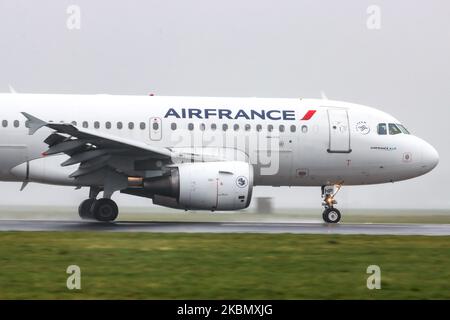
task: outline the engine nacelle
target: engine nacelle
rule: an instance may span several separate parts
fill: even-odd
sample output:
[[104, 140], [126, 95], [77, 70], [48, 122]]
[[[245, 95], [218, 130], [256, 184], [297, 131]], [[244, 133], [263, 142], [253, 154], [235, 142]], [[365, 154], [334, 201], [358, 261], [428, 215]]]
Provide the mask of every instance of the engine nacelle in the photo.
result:
[[162, 177], [144, 179], [144, 190], [152, 194], [154, 204], [175, 208], [197, 210], [236, 210], [245, 208], [249, 206], [251, 200], [253, 185], [253, 168], [250, 164], [240, 161], [227, 161], [223, 162], [184, 163], [172, 168], [170, 175]]

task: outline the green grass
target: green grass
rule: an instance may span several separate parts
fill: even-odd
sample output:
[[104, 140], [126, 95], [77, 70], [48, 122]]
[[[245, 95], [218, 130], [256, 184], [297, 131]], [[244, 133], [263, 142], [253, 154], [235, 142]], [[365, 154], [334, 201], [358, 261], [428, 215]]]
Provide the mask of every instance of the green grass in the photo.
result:
[[[398, 236], [281, 235], [235, 234], [185, 234], [58, 232], [1, 232], [0, 237], [0, 299], [7, 299], [83, 299], [113, 298], [120, 299], [185, 299], [305, 299], [345, 299], [386, 299], [391, 298], [450, 299], [450, 237]], [[69, 291], [66, 287], [66, 267], [73, 264], [80, 266], [82, 273], [82, 290]], [[382, 290], [368, 290], [366, 286], [366, 267], [373, 264], [380, 265], [382, 274]]]

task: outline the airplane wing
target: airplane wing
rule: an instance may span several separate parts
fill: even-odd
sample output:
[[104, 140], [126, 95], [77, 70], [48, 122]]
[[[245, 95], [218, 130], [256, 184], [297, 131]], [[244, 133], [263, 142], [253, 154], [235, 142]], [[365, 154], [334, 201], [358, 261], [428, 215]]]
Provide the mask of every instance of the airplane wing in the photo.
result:
[[29, 135], [33, 134], [42, 127], [47, 127], [54, 130], [44, 141], [49, 147], [48, 151], [43, 152], [43, 156], [65, 153], [71, 157], [60, 165], [67, 166], [80, 163], [80, 168], [69, 176], [75, 178], [98, 170], [108, 165], [108, 160], [114, 155], [119, 155], [127, 157], [146, 158], [169, 160], [179, 156], [168, 149], [153, 146], [134, 140], [127, 139], [104, 133], [99, 132], [92, 130], [82, 129], [72, 124], [46, 122], [25, 112], [21, 113], [28, 119]]
[[[35, 117], [25, 112], [21, 112], [29, 121], [28, 127], [29, 125], [30, 134], [34, 134], [39, 128], [45, 126], [55, 130], [56, 132], [69, 135], [80, 140], [80, 141], [93, 142], [95, 141], [101, 145], [112, 145], [129, 148], [133, 148], [142, 151], [152, 152], [165, 157], [171, 157], [175, 155], [168, 149], [151, 146], [141, 142], [127, 139], [108, 134], [102, 133], [92, 130], [82, 129], [72, 124], [64, 123], [58, 123], [46, 122]], [[56, 151], [51, 153], [57, 153]]]
[[70, 123], [57, 123], [44, 121], [26, 112], [21, 112], [27, 119], [27, 126], [31, 135], [41, 128], [46, 127], [55, 130], [44, 141], [49, 147], [42, 155], [47, 156], [65, 153], [69, 158], [60, 164], [66, 166], [79, 164], [78, 169], [70, 174], [69, 177], [76, 179], [79, 185], [88, 185], [95, 181], [107, 188], [108, 181], [113, 180], [112, 186], [108, 187], [110, 191], [121, 190], [126, 184], [126, 179], [131, 176], [142, 176], [145, 171], [145, 175], [158, 176], [163, 174], [164, 167], [180, 162], [213, 161], [222, 161], [227, 159], [221, 154], [208, 153], [204, 150], [189, 150], [153, 146], [139, 141], [116, 136], [95, 130], [84, 129]]

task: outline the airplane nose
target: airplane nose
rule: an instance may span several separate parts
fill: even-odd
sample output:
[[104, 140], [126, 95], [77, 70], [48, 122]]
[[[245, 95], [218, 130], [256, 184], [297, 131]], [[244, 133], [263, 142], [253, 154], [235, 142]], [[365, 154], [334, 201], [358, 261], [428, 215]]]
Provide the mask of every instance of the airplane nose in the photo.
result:
[[428, 143], [425, 143], [422, 150], [422, 156], [423, 166], [427, 169], [425, 170], [430, 171], [436, 167], [439, 162], [439, 155], [437, 151], [433, 146]]

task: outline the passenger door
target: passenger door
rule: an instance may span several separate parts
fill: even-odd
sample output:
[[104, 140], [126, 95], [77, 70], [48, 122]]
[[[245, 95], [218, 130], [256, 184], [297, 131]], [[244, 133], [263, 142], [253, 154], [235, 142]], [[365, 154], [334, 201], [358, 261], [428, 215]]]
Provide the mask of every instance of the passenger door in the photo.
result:
[[335, 109], [331, 108], [328, 109], [329, 131], [329, 147], [327, 151], [331, 153], [351, 153], [350, 142], [350, 132], [348, 115], [347, 110], [343, 109]]

